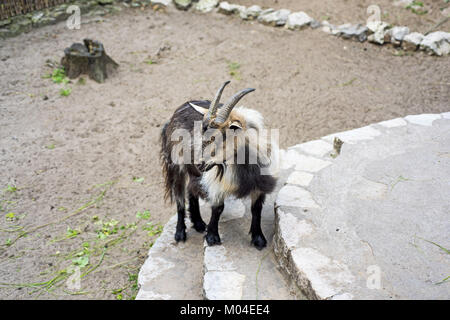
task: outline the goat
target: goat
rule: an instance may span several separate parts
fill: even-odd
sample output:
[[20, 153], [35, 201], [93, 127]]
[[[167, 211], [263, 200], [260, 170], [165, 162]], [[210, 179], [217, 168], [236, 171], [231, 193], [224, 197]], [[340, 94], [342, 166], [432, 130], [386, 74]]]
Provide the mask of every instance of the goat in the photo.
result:
[[[243, 198], [250, 197], [252, 218], [250, 231], [251, 235], [251, 243], [259, 250], [265, 247], [267, 243], [261, 228], [261, 212], [267, 194], [274, 190], [276, 183], [276, 178], [272, 173], [262, 174], [262, 170], [268, 168], [275, 163], [273, 146], [264, 139], [257, 139], [248, 135], [251, 130], [259, 134], [264, 128], [262, 115], [257, 111], [241, 107], [233, 109], [242, 97], [255, 90], [250, 88], [242, 90], [232, 96], [226, 104], [221, 104], [220, 99], [223, 91], [229, 80], [220, 87], [212, 101], [206, 100], [188, 101], [177, 108], [170, 120], [164, 124], [161, 135], [161, 156], [165, 186], [165, 200], [170, 198], [170, 202], [176, 201], [178, 218], [175, 235], [176, 242], [186, 241], [185, 208], [185, 193], [187, 188], [190, 217], [194, 229], [199, 232], [207, 231], [205, 238], [209, 246], [221, 243], [218, 228], [219, 218], [224, 209], [224, 199], [228, 197]], [[173, 137], [180, 130], [185, 130], [192, 138], [197, 124], [203, 136], [211, 130], [215, 132], [214, 139], [205, 142], [202, 137], [201, 143], [188, 141], [187, 148], [177, 153], [178, 149]], [[207, 227], [200, 214], [199, 203], [199, 197], [208, 201], [211, 205], [212, 211], [210, 221]], [[208, 158], [196, 159], [192, 155], [199, 146], [203, 154], [209, 147], [212, 155]], [[244, 153], [245, 162], [239, 164], [238, 157]], [[253, 155], [256, 159], [255, 164], [248, 161]], [[264, 149], [263, 144], [269, 145]]]

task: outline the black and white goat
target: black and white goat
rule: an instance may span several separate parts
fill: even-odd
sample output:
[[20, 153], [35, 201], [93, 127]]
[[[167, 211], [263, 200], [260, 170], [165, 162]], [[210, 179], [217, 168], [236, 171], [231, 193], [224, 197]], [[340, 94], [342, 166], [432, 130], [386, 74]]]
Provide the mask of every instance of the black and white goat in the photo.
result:
[[[221, 95], [229, 80], [221, 86], [212, 102], [207, 100], [189, 101], [177, 108], [170, 120], [163, 127], [161, 137], [161, 156], [165, 181], [165, 199], [176, 200], [178, 217], [175, 235], [175, 241], [186, 241], [185, 210], [185, 193], [187, 188], [190, 217], [196, 231], [203, 232], [207, 229], [206, 240], [209, 245], [221, 244], [218, 228], [219, 218], [224, 209], [224, 199], [228, 197], [242, 198], [251, 197], [251, 205], [252, 219], [250, 231], [252, 244], [259, 249], [265, 247], [267, 242], [261, 230], [261, 212], [266, 195], [274, 190], [276, 183], [275, 176], [264, 171], [274, 164], [274, 149], [271, 143], [258, 135], [264, 130], [262, 115], [257, 111], [241, 107], [234, 108], [241, 98], [255, 89], [245, 89], [237, 93], [224, 105], [220, 103]], [[202, 135], [200, 142], [187, 139], [187, 149], [178, 149], [181, 142], [175, 141], [179, 131], [187, 131], [192, 138], [195, 134], [195, 128], [199, 128]], [[207, 227], [200, 214], [199, 197], [208, 201], [212, 208], [211, 218]], [[204, 136], [210, 131], [214, 132], [210, 141], [205, 141]], [[196, 148], [203, 152], [201, 160], [196, 159]], [[210, 152], [209, 156], [204, 155], [208, 147]], [[249, 135], [250, 130], [257, 135]]]

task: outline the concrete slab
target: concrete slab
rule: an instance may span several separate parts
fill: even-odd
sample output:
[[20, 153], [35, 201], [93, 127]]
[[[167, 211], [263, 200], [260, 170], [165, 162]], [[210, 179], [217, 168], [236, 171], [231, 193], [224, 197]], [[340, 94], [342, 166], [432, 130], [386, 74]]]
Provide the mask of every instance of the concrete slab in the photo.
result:
[[381, 131], [370, 126], [328, 136], [326, 141], [335, 136], [347, 142], [343, 144], [340, 155], [332, 160], [333, 164], [315, 173], [309, 185], [304, 187], [319, 207], [311, 208], [300, 205], [294, 194], [292, 204], [284, 198], [282, 202], [276, 204], [276, 227], [274, 239], [276, 256], [282, 268], [310, 299], [450, 299], [450, 281], [441, 283], [450, 273], [450, 255], [442, 248], [450, 248], [450, 119], [436, 115], [416, 115], [405, 120], [397, 119], [379, 124]]

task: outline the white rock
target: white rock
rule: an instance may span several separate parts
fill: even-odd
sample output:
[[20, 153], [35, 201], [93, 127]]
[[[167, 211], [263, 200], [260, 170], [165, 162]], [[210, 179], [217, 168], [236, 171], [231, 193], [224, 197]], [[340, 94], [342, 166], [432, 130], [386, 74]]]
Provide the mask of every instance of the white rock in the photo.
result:
[[195, 5], [195, 9], [201, 12], [206, 13], [212, 11], [218, 5], [219, 1], [220, 0], [201, 0]]
[[173, 0], [173, 2], [176, 8], [182, 10], [188, 10], [192, 4], [192, 0]]
[[286, 24], [286, 27], [293, 30], [294, 29], [301, 29], [309, 25], [313, 20], [311, 17], [304, 12], [294, 12], [296, 13], [291, 13], [288, 17]]
[[441, 114], [444, 119], [450, 119], [450, 112], [445, 112], [447, 113], [443, 113]]
[[390, 33], [394, 39], [398, 41], [402, 41], [406, 35], [408, 35], [410, 30], [409, 29], [408, 27], [402, 26], [394, 26], [390, 31]]
[[424, 37], [421, 33], [415, 32], [413, 32], [407, 35], [403, 38], [402, 47], [405, 50], [413, 51], [417, 50], [418, 47], [422, 41]]
[[280, 236], [283, 240], [287, 248], [291, 249], [295, 248], [298, 244], [301, 238], [305, 237], [313, 233], [313, 226], [309, 223], [304, 220], [300, 220], [298, 219], [290, 213], [285, 213], [280, 209], [277, 210], [278, 216], [278, 224], [280, 232]]
[[245, 20], [249, 20], [256, 19], [260, 14], [263, 11], [261, 7], [257, 5], [253, 5], [244, 10], [240, 12], [240, 17]]
[[312, 180], [314, 176], [311, 174], [306, 172], [298, 171], [293, 171], [295, 172], [291, 173], [287, 180], [287, 183], [301, 186], [306, 187], [309, 185]]
[[367, 26], [370, 31], [374, 33], [380, 30], [383, 30], [387, 29], [389, 25], [385, 22], [381, 21], [369, 21], [366, 26]]
[[296, 145], [290, 148], [294, 149], [298, 149], [309, 154], [317, 156], [322, 156], [332, 151], [333, 150], [333, 146], [329, 143], [326, 142], [322, 140], [315, 140]]
[[243, 285], [245, 280], [245, 276], [234, 271], [221, 272], [215, 271], [210, 271], [205, 273], [204, 278], [203, 286], [205, 298], [209, 300], [238, 300], [242, 299]]
[[402, 118], [398, 118], [394, 119], [380, 122], [378, 124], [385, 127], [390, 128], [403, 126], [407, 125], [407, 122]]
[[295, 170], [311, 172], [317, 172], [332, 164], [331, 162], [309, 156], [300, 155], [298, 158], [296, 165]]
[[401, 6], [406, 8], [408, 6], [413, 4], [414, 0], [396, 0], [398, 1], [394, 1], [393, 5], [396, 6]]
[[410, 115], [405, 117], [406, 120], [411, 123], [424, 126], [432, 126], [433, 121], [441, 118], [441, 115], [439, 114], [421, 114], [419, 115]]
[[274, 11], [274, 9], [268, 9], [261, 12], [258, 18], [258, 21], [264, 24], [266, 24], [274, 26], [281, 26], [285, 25], [286, 22], [291, 11], [286, 9], [282, 9]]
[[168, 5], [172, 4], [172, 0], [152, 0], [149, 2], [153, 5], [157, 5], [170, 6]]
[[206, 246], [204, 254], [204, 267], [206, 271], [233, 271], [237, 269], [234, 266], [232, 261], [227, 258], [227, 254], [225, 246]]
[[350, 24], [345, 24], [338, 27], [337, 27], [335, 31], [332, 31], [332, 33], [342, 37], [342, 38], [347, 39], [354, 39], [363, 42], [367, 40], [367, 36], [368, 28], [359, 24], [354, 25]]
[[320, 208], [317, 204], [313, 199], [311, 193], [304, 189], [296, 186], [286, 185], [280, 191], [277, 196], [276, 203], [277, 206], [288, 206], [304, 208]]
[[341, 25], [340, 25], [336, 27], [334, 26], [332, 26], [331, 34], [332, 33], [334, 35], [339, 35], [343, 32], [340, 30], [342, 30], [353, 27], [351, 23], [346, 23]]
[[324, 20], [323, 22], [322, 20], [321, 26], [322, 24], [322, 28], [321, 30], [326, 33], [331, 34], [333, 29], [335, 29], [335, 26], [329, 23], [329, 22]]
[[315, 294], [317, 296], [321, 299], [328, 299], [341, 293], [343, 286], [353, 282], [355, 278], [354, 277], [346, 266], [321, 254], [317, 251], [311, 248], [299, 248], [292, 251], [293, 260], [301, 278], [306, 278], [310, 283], [311, 287]]
[[368, 38], [369, 42], [371, 42], [379, 44], [384, 44], [385, 38], [386, 33], [389, 26], [386, 22], [378, 21], [371, 21], [367, 23], [367, 28], [374, 34], [369, 35]]
[[424, 37], [420, 45], [421, 48], [428, 51], [428, 52], [433, 53], [440, 56], [444, 55], [448, 55], [450, 52], [450, 33], [439, 31], [431, 33]]
[[149, 291], [141, 289], [138, 293], [136, 297], [136, 300], [170, 300], [171, 298], [171, 296], [167, 294], [159, 294], [152, 292], [154, 291]]
[[231, 4], [226, 1], [222, 1], [224, 2], [220, 2], [218, 10], [218, 12], [224, 14], [228, 15], [242, 13], [240, 12], [245, 12], [246, 7], [241, 5]]

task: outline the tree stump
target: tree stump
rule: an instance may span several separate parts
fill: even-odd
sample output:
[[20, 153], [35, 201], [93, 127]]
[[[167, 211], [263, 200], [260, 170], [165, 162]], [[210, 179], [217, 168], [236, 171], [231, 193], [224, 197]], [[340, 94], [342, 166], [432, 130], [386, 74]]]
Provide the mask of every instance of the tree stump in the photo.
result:
[[116, 62], [107, 55], [104, 49], [103, 44], [97, 41], [88, 39], [83, 39], [84, 44], [78, 43], [71, 44], [71, 47], [64, 50], [65, 55], [60, 62], [65, 69], [66, 76], [71, 79], [77, 78], [81, 74], [88, 74], [90, 78], [100, 83], [103, 83], [110, 73], [119, 66]]

